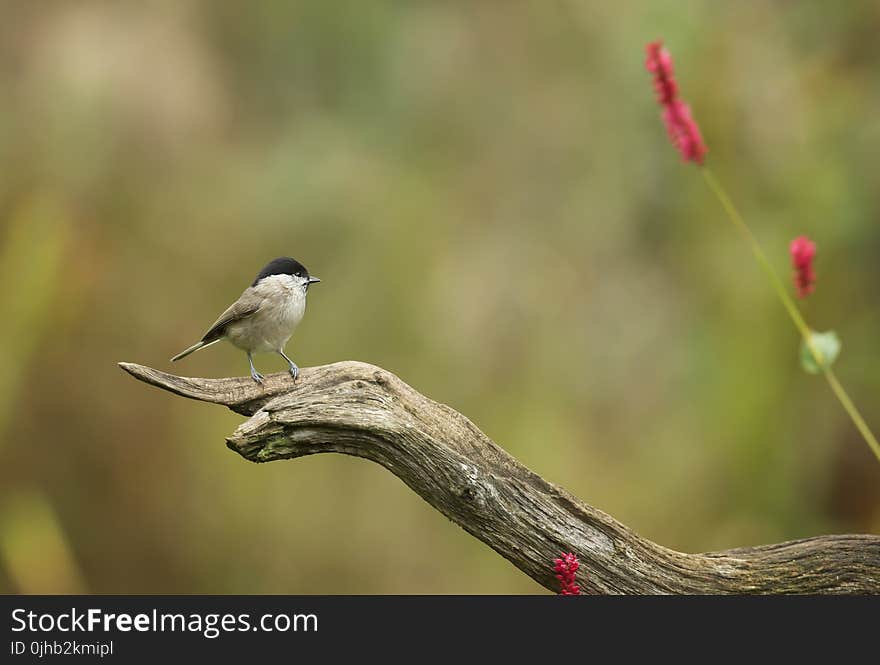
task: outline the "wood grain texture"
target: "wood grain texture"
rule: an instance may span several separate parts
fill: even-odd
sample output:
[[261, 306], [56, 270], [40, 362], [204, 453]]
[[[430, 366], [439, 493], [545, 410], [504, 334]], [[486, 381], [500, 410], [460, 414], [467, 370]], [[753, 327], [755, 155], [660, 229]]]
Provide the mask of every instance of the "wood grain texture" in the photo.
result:
[[201, 379], [179, 377], [139, 365], [121, 362], [120, 367], [139, 380], [189, 398], [225, 405], [248, 418], [227, 440], [227, 446], [252, 462], [266, 462], [328, 452], [341, 453], [369, 459], [384, 466], [436, 509], [489, 546], [547, 589], [558, 590], [551, 563], [562, 552], [572, 551], [581, 559], [578, 582], [585, 593], [635, 594], [880, 593], [880, 537], [872, 535], [828, 535], [771, 545], [697, 554], [679, 553], [643, 538], [608, 515], [535, 474], [494, 443], [466, 417], [447, 406], [432, 401], [384, 369], [364, 363], [348, 361], [302, 370], [295, 384], [287, 372], [268, 376], [261, 387], [248, 378]]

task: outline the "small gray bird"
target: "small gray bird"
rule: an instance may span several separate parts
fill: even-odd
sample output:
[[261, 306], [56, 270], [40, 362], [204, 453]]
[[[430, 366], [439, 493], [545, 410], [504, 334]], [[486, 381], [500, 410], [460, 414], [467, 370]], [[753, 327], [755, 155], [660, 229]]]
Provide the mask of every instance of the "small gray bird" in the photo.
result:
[[311, 276], [303, 265], [288, 256], [272, 260], [260, 271], [253, 282], [231, 306], [223, 313], [198, 342], [172, 358], [172, 362], [179, 360], [200, 349], [211, 345], [225, 338], [237, 347], [247, 352], [251, 376], [260, 385], [264, 377], [255, 368], [252, 356], [254, 352], [274, 352], [279, 354], [288, 362], [291, 375], [295, 381], [299, 372], [297, 365], [284, 354], [284, 347], [303, 317], [305, 310], [307, 293], [310, 285], [321, 281], [318, 277]]

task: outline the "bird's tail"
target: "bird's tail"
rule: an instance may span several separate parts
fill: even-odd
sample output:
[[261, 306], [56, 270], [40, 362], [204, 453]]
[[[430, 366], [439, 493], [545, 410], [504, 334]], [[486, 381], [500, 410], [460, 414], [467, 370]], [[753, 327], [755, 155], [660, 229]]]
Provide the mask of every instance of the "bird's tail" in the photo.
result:
[[171, 363], [182, 359], [200, 349], [211, 345], [220, 340], [216, 339], [209, 342], [202, 340], [191, 346], [186, 349], [180, 353], [171, 358]]

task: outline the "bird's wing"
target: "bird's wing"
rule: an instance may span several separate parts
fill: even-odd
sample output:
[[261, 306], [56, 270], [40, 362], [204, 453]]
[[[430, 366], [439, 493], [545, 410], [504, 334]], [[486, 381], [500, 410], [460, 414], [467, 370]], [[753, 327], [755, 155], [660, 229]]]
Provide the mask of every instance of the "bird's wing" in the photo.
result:
[[202, 341], [208, 343], [216, 340], [223, 336], [226, 328], [229, 324], [246, 318], [253, 315], [261, 308], [264, 298], [255, 292], [253, 288], [249, 287], [242, 294], [239, 299], [220, 315], [216, 321], [203, 336]]

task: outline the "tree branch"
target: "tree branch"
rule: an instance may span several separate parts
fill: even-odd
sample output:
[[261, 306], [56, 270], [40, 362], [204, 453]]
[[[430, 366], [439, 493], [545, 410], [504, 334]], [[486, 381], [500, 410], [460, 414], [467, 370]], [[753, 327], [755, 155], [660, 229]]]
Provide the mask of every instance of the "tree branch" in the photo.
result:
[[303, 369], [295, 385], [287, 372], [268, 376], [261, 387], [248, 378], [182, 378], [136, 364], [120, 363], [122, 368], [136, 378], [184, 397], [220, 404], [249, 417], [227, 440], [227, 446], [253, 462], [265, 462], [327, 452], [343, 453], [375, 461], [396, 475], [423, 499], [549, 590], [559, 589], [552, 570], [553, 559], [563, 552], [573, 551], [581, 560], [578, 581], [585, 592], [638, 594], [795, 593], [880, 593], [880, 537], [871, 535], [823, 536], [771, 545], [699, 554], [680, 553], [657, 545], [526, 468], [487, 437], [463, 415], [424, 396], [386, 370], [358, 361]]

